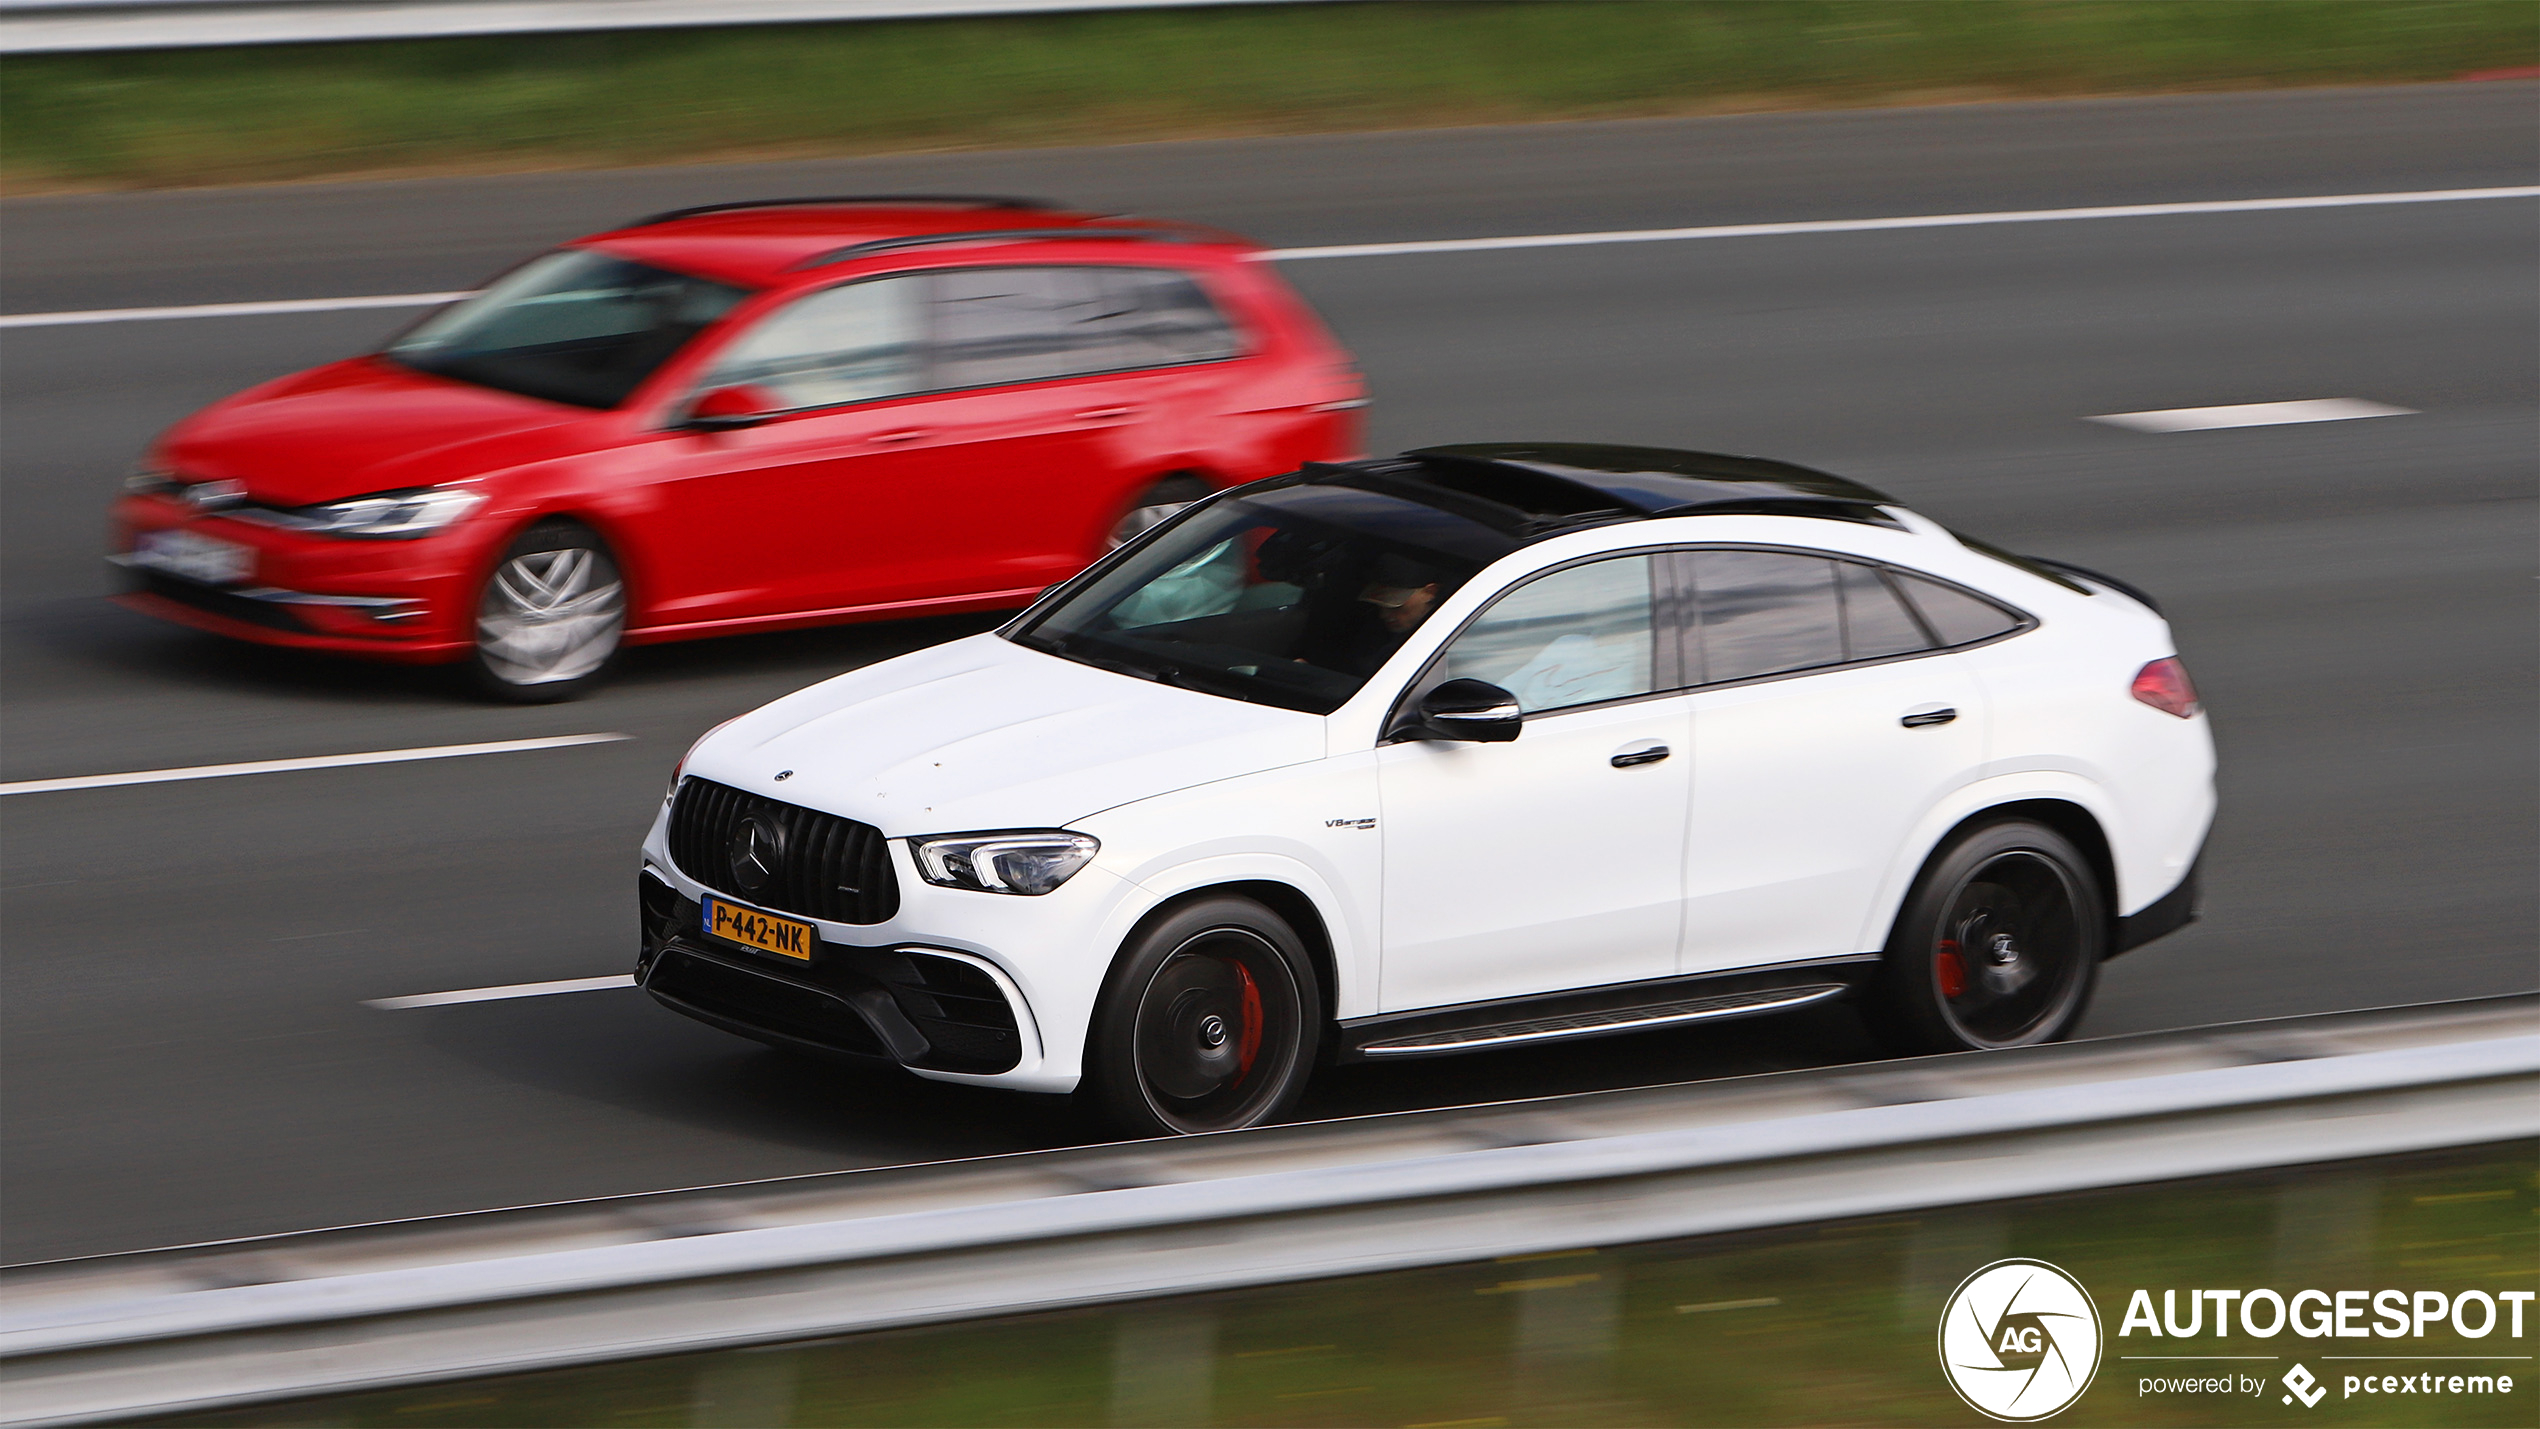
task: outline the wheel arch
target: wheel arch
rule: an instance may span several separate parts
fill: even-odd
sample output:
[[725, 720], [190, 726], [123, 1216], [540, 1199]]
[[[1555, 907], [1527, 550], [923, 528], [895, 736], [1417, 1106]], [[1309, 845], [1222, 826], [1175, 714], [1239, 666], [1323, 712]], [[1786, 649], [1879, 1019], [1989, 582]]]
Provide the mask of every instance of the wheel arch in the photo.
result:
[[1241, 878], [1195, 886], [1175, 892], [1143, 912], [1114, 946], [1110, 965], [1115, 968], [1128, 949], [1151, 928], [1191, 904], [1216, 896], [1237, 896], [1262, 904], [1287, 922], [1305, 946], [1320, 985], [1318, 1014], [1327, 1025], [1335, 1019], [1338, 981], [1334, 944], [1321, 910], [1312, 896], [1293, 884], [1270, 879]]
[[[2117, 874], [2113, 850], [2097, 815], [2076, 801], [2053, 797], [2029, 797], [1990, 805], [1963, 816], [1932, 842], [1903, 888], [1908, 896], [1938, 859], [1970, 831], [1990, 824], [2026, 819], [2046, 826], [2070, 841], [2083, 855], [2097, 884], [2107, 925], [2102, 957], [2113, 956], [2119, 927]], [[1896, 920], [1904, 916], [1907, 898], [1901, 895], [1891, 914], [1883, 946], [1894, 946]]]

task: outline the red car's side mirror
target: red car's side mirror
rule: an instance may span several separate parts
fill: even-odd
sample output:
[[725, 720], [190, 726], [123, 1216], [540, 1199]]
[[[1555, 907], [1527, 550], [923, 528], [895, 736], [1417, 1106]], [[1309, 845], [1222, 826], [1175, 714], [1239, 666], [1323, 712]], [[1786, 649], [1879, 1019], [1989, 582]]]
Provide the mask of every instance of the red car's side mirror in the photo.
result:
[[779, 413], [781, 407], [774, 395], [761, 387], [745, 384], [714, 388], [701, 395], [692, 406], [683, 424], [692, 429], [715, 431], [736, 429], [764, 423]]

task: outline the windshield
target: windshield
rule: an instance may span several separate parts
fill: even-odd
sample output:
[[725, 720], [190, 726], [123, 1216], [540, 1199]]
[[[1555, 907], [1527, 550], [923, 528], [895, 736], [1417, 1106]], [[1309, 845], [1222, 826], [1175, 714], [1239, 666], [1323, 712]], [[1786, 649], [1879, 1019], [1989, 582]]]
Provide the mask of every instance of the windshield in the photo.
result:
[[746, 290], [587, 250], [551, 252], [519, 268], [477, 295], [434, 316], [388, 348], [388, 357], [416, 369], [523, 395], [594, 408], [614, 408], [678, 349], [748, 295]]
[[1512, 538], [1442, 510], [1375, 492], [1331, 485], [1296, 485], [1218, 501], [1157, 532], [1114, 567], [1032, 616], [1010, 637], [1027, 646], [1096, 667], [1255, 703], [1326, 715], [1348, 700], [1443, 601], [1484, 565], [1514, 546]]

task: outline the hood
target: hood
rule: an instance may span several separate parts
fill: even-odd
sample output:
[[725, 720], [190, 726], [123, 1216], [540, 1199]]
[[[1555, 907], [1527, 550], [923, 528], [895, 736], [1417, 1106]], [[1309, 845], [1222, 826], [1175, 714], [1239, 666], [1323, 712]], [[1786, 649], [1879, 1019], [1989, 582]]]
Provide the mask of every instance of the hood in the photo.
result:
[[1027, 649], [983, 634], [883, 662], [814, 686], [743, 716], [705, 740], [688, 762], [687, 772], [746, 790], [873, 824], [890, 836], [1065, 825], [1106, 809], [1183, 788], [1320, 758], [1325, 754], [1324, 719], [1138, 680]]
[[272, 505], [297, 506], [406, 487], [436, 485], [481, 475], [490, 470], [562, 454], [582, 444], [571, 438], [603, 413], [460, 383], [370, 357], [328, 365], [250, 389], [206, 408], [177, 426], [160, 445], [159, 456], [188, 477], [236, 479], [245, 483], [252, 499]]

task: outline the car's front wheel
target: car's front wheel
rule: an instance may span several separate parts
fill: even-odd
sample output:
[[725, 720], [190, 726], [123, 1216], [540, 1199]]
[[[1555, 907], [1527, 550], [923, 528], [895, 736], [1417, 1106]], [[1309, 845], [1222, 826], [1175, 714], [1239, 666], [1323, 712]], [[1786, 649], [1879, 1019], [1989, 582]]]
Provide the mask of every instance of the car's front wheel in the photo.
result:
[[543, 703], [575, 698], [600, 681], [619, 650], [626, 618], [626, 590], [618, 566], [597, 534], [575, 522], [548, 520], [528, 530], [507, 549], [488, 578], [476, 606], [471, 669], [480, 690], [506, 702]]
[[1321, 995], [1312, 960], [1288, 922], [1265, 906], [1241, 897], [1214, 897], [1180, 908], [1135, 937], [1114, 966], [1090, 1028], [1084, 1097], [1111, 1125], [1137, 1136], [1192, 1134], [1251, 1126], [1275, 1119], [1293, 1105], [1310, 1075], [1320, 1032]]
[[2105, 898], [2088, 861], [2060, 832], [2027, 820], [2004, 820], [1963, 833], [1927, 866], [1900, 911], [1870, 1005], [1872, 1020], [1896, 1051], [1919, 1053], [2006, 1048], [2052, 1042], [2068, 1036], [2087, 1004], [2108, 937]]

